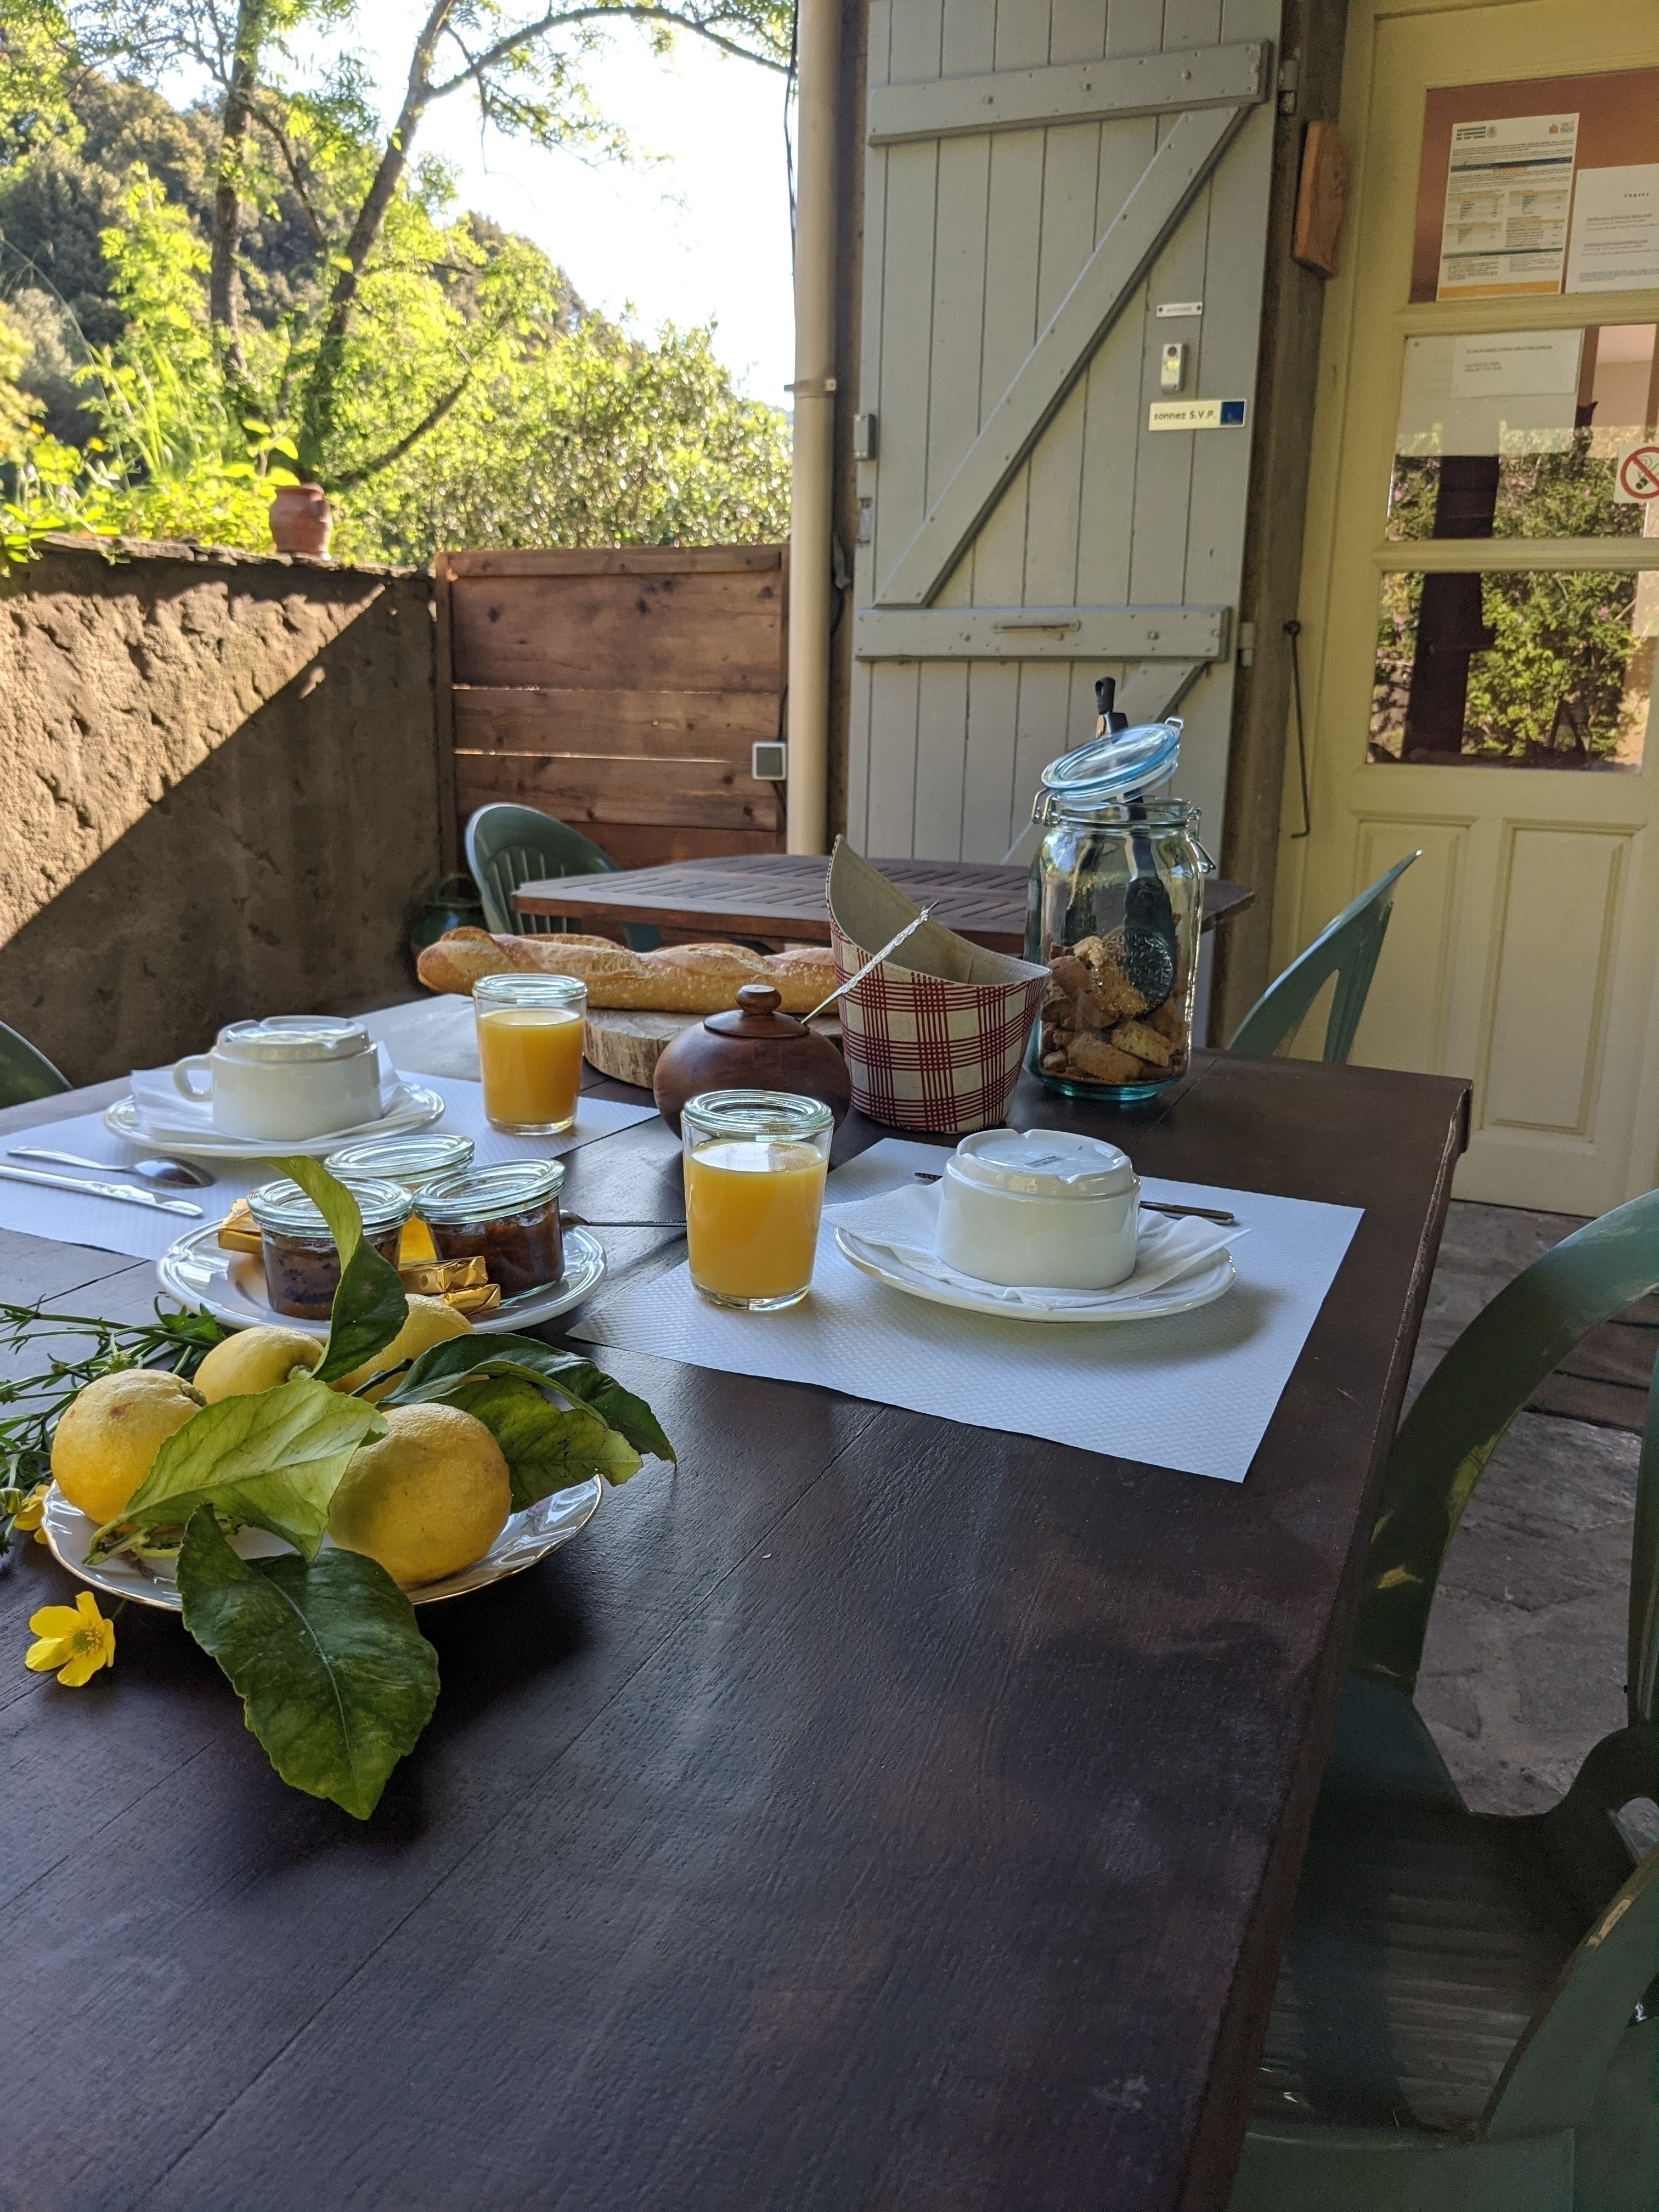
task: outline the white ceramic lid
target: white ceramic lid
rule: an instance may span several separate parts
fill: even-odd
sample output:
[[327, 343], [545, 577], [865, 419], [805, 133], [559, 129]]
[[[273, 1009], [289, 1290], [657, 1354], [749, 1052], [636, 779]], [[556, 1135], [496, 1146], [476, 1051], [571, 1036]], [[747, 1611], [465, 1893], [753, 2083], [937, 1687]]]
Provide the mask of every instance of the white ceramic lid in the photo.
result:
[[1121, 1194], [1134, 1187], [1134, 1170], [1127, 1155], [1109, 1142], [1079, 1133], [1040, 1130], [1020, 1132], [1001, 1127], [964, 1137], [951, 1158], [948, 1170], [977, 1188], [1048, 1198], [1091, 1200]]
[[370, 1048], [367, 1030], [360, 1022], [322, 1015], [288, 1015], [238, 1021], [220, 1030], [215, 1048], [229, 1058], [263, 1064], [287, 1064], [337, 1060], [356, 1056]]

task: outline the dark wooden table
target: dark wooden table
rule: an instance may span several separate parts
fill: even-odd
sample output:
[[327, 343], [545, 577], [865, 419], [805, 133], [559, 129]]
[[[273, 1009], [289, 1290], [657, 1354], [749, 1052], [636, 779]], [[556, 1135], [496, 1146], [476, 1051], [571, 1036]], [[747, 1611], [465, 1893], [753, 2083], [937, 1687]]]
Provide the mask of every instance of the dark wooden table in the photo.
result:
[[[532, 1572], [421, 1616], [443, 1671], [437, 1717], [366, 1826], [277, 1783], [216, 1669], [167, 1615], [127, 1609], [114, 1673], [74, 1693], [22, 1670], [26, 1615], [73, 1585], [33, 1546], [0, 1571], [4, 2097], [0, 2097], [0, 2205], [37, 2212], [561, 2208], [561, 2212], [1139, 2212], [1224, 2205], [1339, 1685], [1380, 1463], [1395, 1426], [1466, 1120], [1467, 1087], [1443, 1079], [1200, 1054], [1185, 1085], [1112, 1125], [1146, 1170], [1364, 1206], [1364, 1218], [1243, 1486], [916, 1417], [826, 1391], [602, 1354], [659, 1413], [683, 1455], [608, 1498], [590, 1532]], [[136, 1318], [151, 1304], [151, 1270], [101, 1253], [0, 1234], [9, 1295]], [[595, 1218], [678, 1202], [678, 1152], [652, 1122], [571, 1155], [569, 1201]], [[618, 1279], [672, 1263], [678, 1241], [647, 1231], [606, 1235]], [[1098, 1127], [1100, 1118], [1026, 1086], [1015, 1121]], [[838, 1139], [844, 1158], [880, 1133], [852, 1121]]]
[[[765, 854], [672, 863], [640, 870], [533, 881], [520, 886], [514, 901], [522, 913], [586, 919], [602, 925], [645, 921], [673, 931], [702, 930], [827, 944], [830, 940], [824, 896], [826, 861], [820, 856]], [[970, 941], [990, 950], [1018, 956], [1024, 942], [1028, 868], [954, 861], [878, 860], [872, 864], [918, 903], [933, 902], [935, 918]], [[1204, 928], [1252, 902], [1253, 892], [1231, 882], [1212, 878], [1204, 885]]]

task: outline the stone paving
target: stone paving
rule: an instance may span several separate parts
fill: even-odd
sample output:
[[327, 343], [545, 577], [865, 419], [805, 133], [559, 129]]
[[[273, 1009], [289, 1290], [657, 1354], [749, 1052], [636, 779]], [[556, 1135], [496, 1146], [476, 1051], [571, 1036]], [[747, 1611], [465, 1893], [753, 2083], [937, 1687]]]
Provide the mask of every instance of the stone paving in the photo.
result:
[[[1498, 1814], [1542, 1810], [1567, 1788], [1585, 1753], [1601, 1735], [1623, 1725], [1627, 1606], [1639, 1437], [1618, 1429], [1528, 1411], [1518, 1416], [1483, 1475], [1452, 1543], [1432, 1614], [1416, 1700], [1471, 1808]], [[1413, 1371], [1416, 1389], [1468, 1321], [1514, 1275], [1580, 1224], [1574, 1218], [1460, 1202], [1452, 1206]]]

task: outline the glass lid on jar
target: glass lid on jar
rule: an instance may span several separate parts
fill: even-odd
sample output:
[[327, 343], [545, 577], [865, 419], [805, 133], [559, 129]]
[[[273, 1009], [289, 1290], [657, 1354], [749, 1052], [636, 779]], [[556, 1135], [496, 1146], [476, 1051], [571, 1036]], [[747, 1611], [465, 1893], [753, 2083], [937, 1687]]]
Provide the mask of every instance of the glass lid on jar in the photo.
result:
[[1066, 806], [1115, 800], [1152, 791], [1170, 780], [1177, 764], [1182, 720], [1173, 718], [1099, 734], [1047, 766], [1042, 773], [1039, 806], [1048, 800]]
[[231, 1058], [267, 1063], [312, 1062], [354, 1057], [372, 1048], [367, 1030], [359, 1021], [322, 1015], [291, 1015], [240, 1020], [219, 1030], [216, 1049]]
[[947, 1173], [977, 1188], [1035, 1197], [1089, 1200], [1120, 1194], [1134, 1188], [1135, 1176], [1129, 1157], [1111, 1143], [1079, 1133], [1040, 1129], [1023, 1133], [1000, 1127], [964, 1137], [948, 1163]]
[[567, 1174], [562, 1162], [525, 1159], [505, 1162], [444, 1176], [422, 1186], [419, 1194], [421, 1215], [433, 1226], [451, 1226], [498, 1218], [527, 1212], [557, 1198]]
[[365, 1140], [343, 1147], [328, 1156], [324, 1164], [328, 1172], [337, 1176], [356, 1176], [393, 1182], [410, 1189], [427, 1180], [455, 1174], [471, 1165], [476, 1146], [471, 1137], [453, 1133], [381, 1138]]
[[[293, 1181], [284, 1178], [264, 1184], [249, 1194], [247, 1203], [256, 1225], [263, 1231], [296, 1237], [328, 1237], [331, 1233], [320, 1209]], [[337, 1178], [357, 1202], [365, 1234], [374, 1237], [400, 1227], [413, 1210], [410, 1193], [398, 1182], [354, 1176]]]

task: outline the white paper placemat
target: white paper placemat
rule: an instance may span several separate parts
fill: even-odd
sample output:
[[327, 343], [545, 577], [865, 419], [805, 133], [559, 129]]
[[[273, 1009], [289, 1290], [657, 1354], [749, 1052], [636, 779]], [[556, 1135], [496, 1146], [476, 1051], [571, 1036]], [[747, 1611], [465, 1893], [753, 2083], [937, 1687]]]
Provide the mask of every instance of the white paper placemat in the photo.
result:
[[[572, 1333], [583, 1340], [726, 1371], [817, 1384], [906, 1409], [1226, 1480], [1242, 1482], [1361, 1218], [1359, 1210], [1259, 1194], [1147, 1179], [1145, 1196], [1231, 1210], [1250, 1233], [1233, 1247], [1239, 1279], [1225, 1297], [1200, 1310], [1155, 1321], [1042, 1325], [959, 1312], [912, 1298], [865, 1278], [836, 1251], [829, 1222], [821, 1233], [811, 1293], [799, 1307], [755, 1316], [709, 1305], [693, 1291], [685, 1265], [602, 1303]], [[830, 1176], [830, 1206], [911, 1185], [917, 1170], [937, 1174], [944, 1158], [938, 1146], [887, 1139]]]
[[[45, 1238], [151, 1259], [158, 1258], [178, 1237], [201, 1224], [188, 1217], [0, 1179], [0, 1225]], [[480, 1084], [422, 1073], [422, 1083], [444, 1097], [447, 1113], [431, 1129], [472, 1135], [480, 1166], [513, 1158], [555, 1157], [654, 1116], [654, 1108], [580, 1096], [574, 1128], [557, 1137], [521, 1139], [504, 1136], [490, 1129], [483, 1113]], [[145, 1153], [122, 1143], [105, 1128], [100, 1114], [82, 1114], [0, 1136], [0, 1157], [9, 1165], [70, 1176], [89, 1172], [39, 1161], [9, 1159], [10, 1145], [45, 1146], [125, 1169]], [[157, 1194], [184, 1199], [202, 1206], [206, 1221], [222, 1216], [234, 1200], [270, 1177], [258, 1163], [202, 1163], [216, 1178], [206, 1189], [157, 1189]]]

